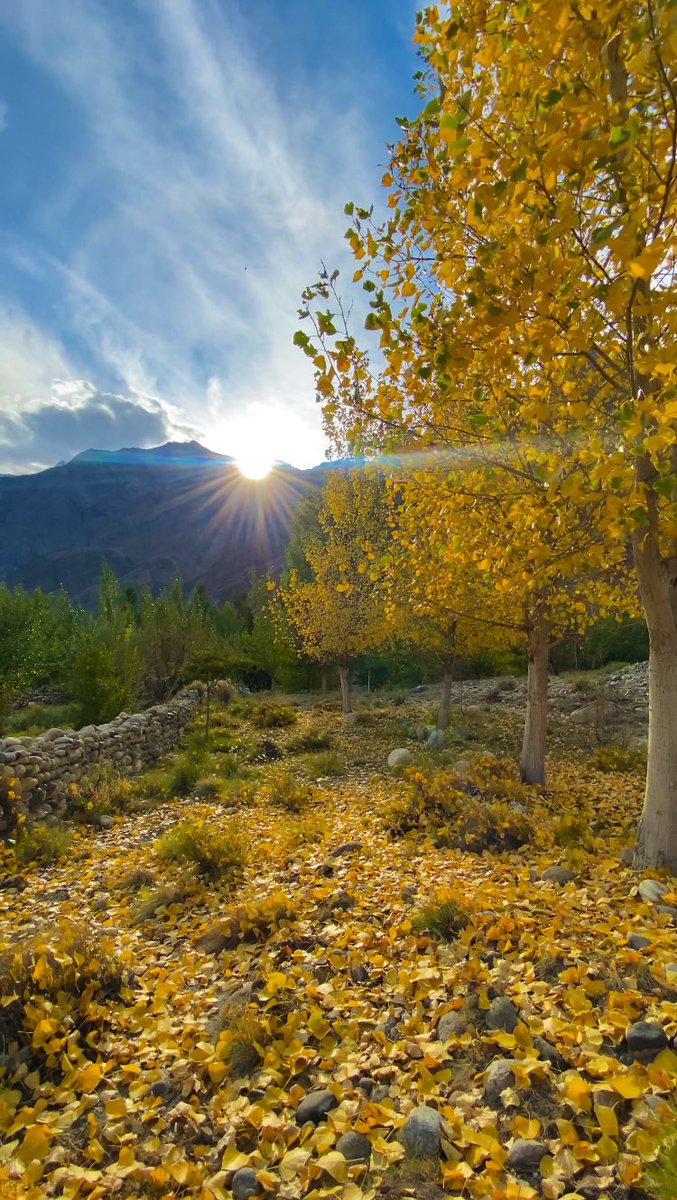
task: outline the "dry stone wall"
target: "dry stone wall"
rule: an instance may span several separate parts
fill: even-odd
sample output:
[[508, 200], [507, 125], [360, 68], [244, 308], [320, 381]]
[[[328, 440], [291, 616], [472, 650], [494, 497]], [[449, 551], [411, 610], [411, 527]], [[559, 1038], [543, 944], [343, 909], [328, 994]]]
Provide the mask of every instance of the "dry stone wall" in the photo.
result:
[[78, 731], [52, 729], [37, 737], [8, 737], [0, 740], [0, 836], [11, 834], [20, 816], [28, 822], [42, 821], [54, 823], [66, 815], [70, 785], [77, 784], [88, 771], [99, 764], [108, 763], [122, 774], [134, 775], [148, 768], [177, 744], [187, 724], [202, 704], [203, 688], [185, 689], [170, 703], [155, 706], [141, 713], [130, 715], [123, 713], [107, 724], [86, 726]]

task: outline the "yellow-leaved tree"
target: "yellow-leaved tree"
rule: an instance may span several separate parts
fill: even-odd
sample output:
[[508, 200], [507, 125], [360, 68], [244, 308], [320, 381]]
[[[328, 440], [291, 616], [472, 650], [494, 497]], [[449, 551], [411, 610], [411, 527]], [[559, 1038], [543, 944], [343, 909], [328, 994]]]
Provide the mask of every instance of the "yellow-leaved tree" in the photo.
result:
[[301, 534], [295, 551], [305, 557], [305, 569], [293, 568], [279, 586], [279, 596], [287, 618], [306, 654], [322, 662], [334, 663], [338, 669], [344, 715], [352, 711], [350, 677], [350, 663], [360, 655], [380, 647], [388, 638], [388, 624], [384, 598], [377, 586], [377, 576], [370, 566], [382, 552], [388, 529], [383, 481], [377, 474], [363, 469], [343, 470], [333, 467], [328, 473], [315, 529], [311, 526]]

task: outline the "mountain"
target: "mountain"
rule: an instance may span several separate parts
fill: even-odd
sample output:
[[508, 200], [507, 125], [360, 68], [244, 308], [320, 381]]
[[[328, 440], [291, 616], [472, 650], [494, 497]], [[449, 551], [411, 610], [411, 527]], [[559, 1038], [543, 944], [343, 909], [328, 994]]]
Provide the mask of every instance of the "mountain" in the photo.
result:
[[124, 584], [146, 585], [155, 591], [169, 583], [178, 572], [189, 590], [202, 580], [214, 599], [225, 599], [246, 588], [251, 571], [275, 570], [282, 565], [296, 505], [304, 492], [321, 485], [322, 470], [301, 471], [279, 463], [265, 479], [256, 482], [244, 479], [232, 458], [218, 455], [195, 442], [171, 443], [151, 449], [128, 448], [117, 451], [86, 450], [69, 462], [30, 475], [0, 476], [0, 581], [52, 591], [62, 586], [80, 603], [93, 606], [103, 563], [108, 563]]

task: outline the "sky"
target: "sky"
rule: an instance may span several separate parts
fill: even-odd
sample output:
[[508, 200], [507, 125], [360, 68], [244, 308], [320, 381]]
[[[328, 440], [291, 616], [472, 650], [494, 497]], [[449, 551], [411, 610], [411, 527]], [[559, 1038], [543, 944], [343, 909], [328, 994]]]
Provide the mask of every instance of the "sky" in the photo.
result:
[[312, 366], [292, 344], [302, 288], [317, 279], [321, 262], [351, 270], [345, 234], [344, 203], [379, 203], [388, 144], [398, 137], [397, 116], [415, 110], [412, 76], [417, 67], [412, 41], [415, 6], [406, 0], [5, 0], [0, 4], [0, 473], [32, 471], [62, 461], [89, 447], [108, 449], [196, 438], [214, 450], [237, 457], [256, 451], [304, 468], [323, 460], [326, 448], [312, 385]]

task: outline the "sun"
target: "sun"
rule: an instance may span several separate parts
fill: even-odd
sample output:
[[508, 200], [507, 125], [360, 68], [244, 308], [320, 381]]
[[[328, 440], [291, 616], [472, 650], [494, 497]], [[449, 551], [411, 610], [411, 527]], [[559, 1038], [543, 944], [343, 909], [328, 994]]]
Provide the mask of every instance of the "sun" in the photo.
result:
[[264, 451], [257, 453], [252, 451], [239, 456], [236, 461], [237, 466], [240, 472], [245, 478], [253, 480], [260, 480], [264, 478], [268, 475], [274, 464], [273, 460]]

